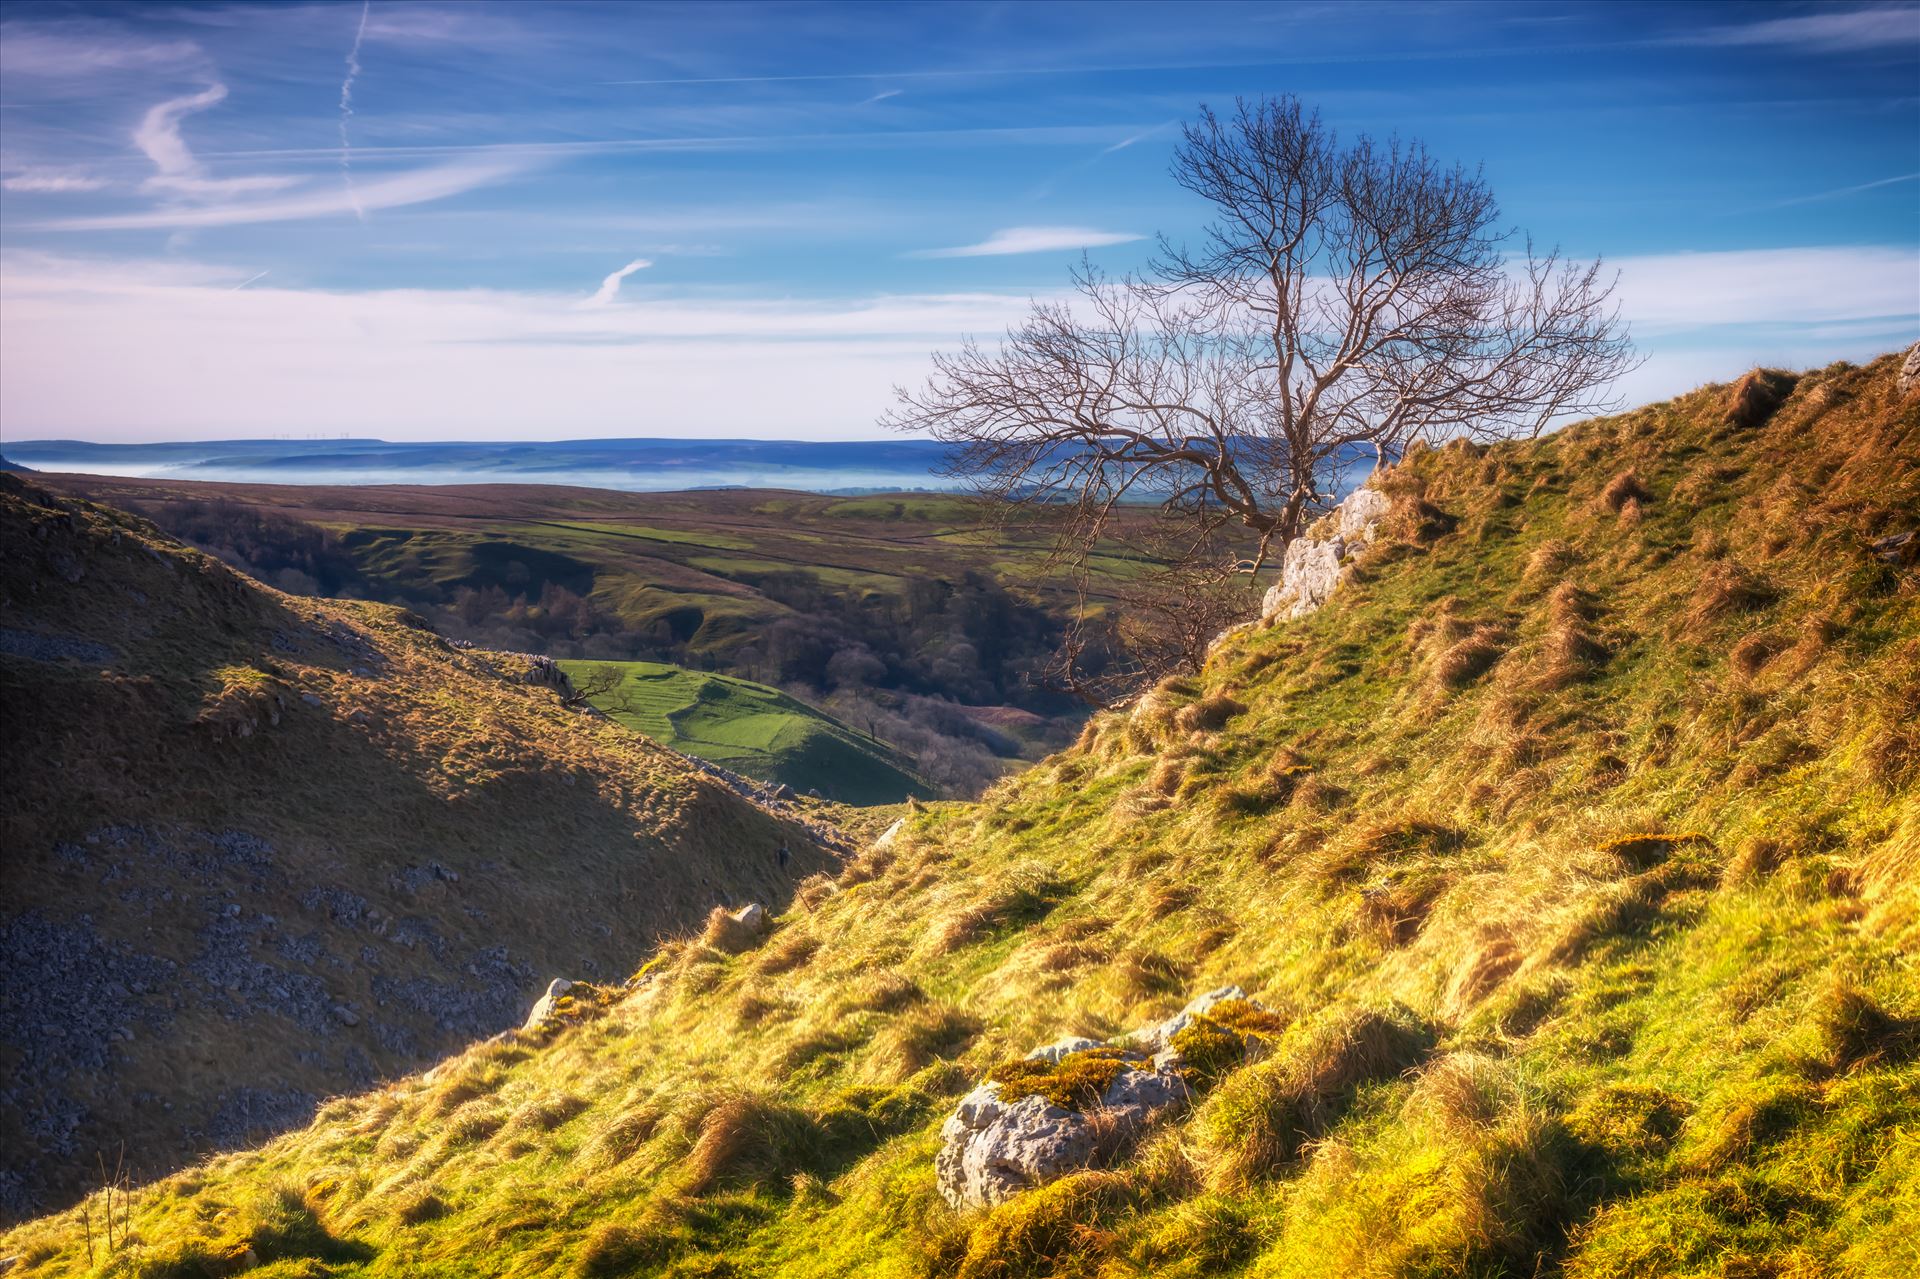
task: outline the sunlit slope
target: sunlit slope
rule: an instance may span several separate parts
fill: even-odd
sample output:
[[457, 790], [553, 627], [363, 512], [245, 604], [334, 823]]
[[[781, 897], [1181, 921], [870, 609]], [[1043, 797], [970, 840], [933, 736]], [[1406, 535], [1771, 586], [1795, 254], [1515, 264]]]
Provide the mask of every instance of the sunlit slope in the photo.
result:
[[[1079, 744], [972, 805], [933, 805], [833, 879], [814, 880], [763, 939], [718, 924], [700, 941], [666, 946], [629, 986], [586, 993], [554, 1031], [475, 1047], [429, 1074], [329, 1104], [312, 1128], [133, 1195], [125, 1274], [271, 1262], [280, 1274], [1423, 1276], [1910, 1275], [1920, 1232], [1920, 900], [1920, 591], [1911, 557], [1873, 542], [1920, 526], [1920, 399], [1899, 397], [1893, 359], [1706, 390], [1528, 444], [1420, 453], [1381, 481], [1396, 501], [1383, 538], [1324, 612], [1237, 635], [1204, 672], [1094, 721]], [[1229, 981], [1245, 985], [1283, 1024], [1256, 1063], [1224, 1058], [1194, 1078], [1196, 1105], [1114, 1160], [981, 1212], [955, 1213], [936, 1194], [933, 1161], [953, 1101], [999, 1063], [1067, 1033], [1114, 1036]], [[70, 1213], [16, 1230], [0, 1244], [32, 1276], [87, 1270], [80, 1220]]]
[[911, 774], [910, 765], [882, 743], [776, 689], [741, 679], [651, 662], [564, 661], [559, 664], [577, 683], [601, 672], [618, 673], [618, 684], [591, 696], [592, 703], [626, 727], [679, 750], [756, 779], [853, 805], [891, 804], [930, 794], [925, 784]]
[[696, 925], [718, 901], [785, 900], [797, 875], [831, 863], [802, 827], [766, 812], [652, 744], [562, 703], [520, 657], [454, 649], [401, 609], [284, 596], [158, 534], [144, 521], [0, 476], [0, 694], [4, 707], [0, 955], [7, 959], [0, 1019], [0, 1215], [64, 1203], [123, 1138], [132, 1167], [149, 1177], [206, 1148], [239, 1144], [308, 1120], [316, 1100], [422, 1064], [475, 1037], [512, 1025], [551, 976], [623, 972], [659, 938]]

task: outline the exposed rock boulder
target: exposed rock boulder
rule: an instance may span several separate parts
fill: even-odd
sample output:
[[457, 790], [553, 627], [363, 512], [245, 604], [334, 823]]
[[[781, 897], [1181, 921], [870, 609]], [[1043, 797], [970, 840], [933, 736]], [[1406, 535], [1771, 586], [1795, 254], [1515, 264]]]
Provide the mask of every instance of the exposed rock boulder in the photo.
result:
[[1045, 1055], [1062, 1046], [1056, 1043], [1028, 1058], [1068, 1066], [1095, 1064], [1111, 1066], [1111, 1080], [1098, 1095], [1075, 1097], [1076, 1110], [1036, 1091], [1009, 1097], [1020, 1086], [988, 1081], [967, 1095], [942, 1127], [942, 1147], [934, 1159], [940, 1194], [955, 1208], [990, 1206], [1090, 1164], [1135, 1138], [1162, 1113], [1187, 1101], [1186, 1079], [1176, 1070], [1155, 1068], [1138, 1052], [1101, 1048], [1069, 1050], [1056, 1059]]
[[1096, 1146], [1095, 1132], [1084, 1116], [1055, 1105], [1041, 1096], [1029, 1096], [1008, 1104], [1000, 1099], [997, 1084], [985, 1083], [967, 1095], [942, 1127], [942, 1147], [934, 1161], [941, 1196], [955, 1208], [990, 1206], [1091, 1162]]
[[1239, 985], [1230, 985], [1207, 992], [1190, 1001], [1180, 1012], [1161, 1022], [1136, 1030], [1127, 1038], [1130, 1044], [1141, 1051], [1152, 1054], [1159, 1054], [1170, 1048], [1175, 1035], [1194, 1023], [1196, 1018], [1205, 1016], [1218, 1005], [1231, 1000], [1247, 1000], [1246, 992]]
[[1372, 488], [1358, 488], [1335, 508], [1287, 547], [1282, 566], [1282, 580], [1268, 591], [1263, 601], [1262, 615], [1265, 619], [1301, 617], [1324, 606], [1346, 574], [1348, 563], [1373, 540], [1390, 504], [1386, 495]]
[[546, 992], [533, 1006], [523, 1026], [523, 1030], [531, 1031], [539, 1029], [555, 1017], [558, 1003], [576, 983], [568, 979], [555, 977], [550, 984]]
[[1117, 1154], [1164, 1114], [1189, 1102], [1192, 1088], [1219, 1078], [1223, 1071], [1259, 1056], [1284, 1022], [1233, 984], [1203, 993], [1171, 1017], [1138, 1030], [1113, 1045], [1074, 1035], [1032, 1049], [1023, 1059], [1002, 1063], [956, 1107], [941, 1129], [942, 1147], [934, 1161], [941, 1196], [956, 1208], [986, 1207]]
[[527, 654], [528, 664], [523, 676], [524, 682], [549, 687], [567, 694], [572, 693], [572, 685], [569, 677], [553, 658], [537, 654]]
[[1069, 1036], [1034, 1049], [1027, 1054], [1027, 1060], [1041, 1060], [1056, 1063], [1070, 1054], [1103, 1047], [1101, 1041], [1075, 1036]]
[[1899, 372], [1897, 385], [1899, 393], [1903, 396], [1914, 393], [1916, 389], [1920, 389], [1920, 342], [1916, 342], [1908, 350]]

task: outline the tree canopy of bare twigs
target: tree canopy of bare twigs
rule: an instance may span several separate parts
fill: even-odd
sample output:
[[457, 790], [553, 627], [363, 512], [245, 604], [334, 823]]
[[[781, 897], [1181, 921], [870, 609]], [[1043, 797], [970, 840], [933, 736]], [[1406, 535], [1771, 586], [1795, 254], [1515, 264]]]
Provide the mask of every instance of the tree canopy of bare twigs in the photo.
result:
[[924, 387], [900, 390], [885, 423], [957, 445], [949, 468], [1007, 509], [1045, 517], [1058, 529], [1061, 548], [1081, 562], [1109, 531], [1119, 503], [1146, 501], [1160, 506], [1159, 537], [1178, 562], [1230, 571], [1250, 540], [1256, 563], [1287, 545], [1332, 498], [1340, 470], [1358, 458], [1391, 459], [1411, 444], [1461, 435], [1482, 439], [1534, 434], [1555, 419], [1602, 409], [1607, 386], [1632, 363], [1630, 344], [1599, 262], [1575, 263], [1505, 226], [1482, 174], [1435, 160], [1419, 142], [1342, 140], [1292, 97], [1241, 102], [1228, 119], [1206, 109], [1184, 131], [1171, 166], [1175, 182], [1212, 204], [1213, 218], [1194, 247], [1165, 239], [1144, 273], [1115, 278], [1082, 261], [1068, 300], [1043, 300], [993, 348], [971, 342], [939, 356]]

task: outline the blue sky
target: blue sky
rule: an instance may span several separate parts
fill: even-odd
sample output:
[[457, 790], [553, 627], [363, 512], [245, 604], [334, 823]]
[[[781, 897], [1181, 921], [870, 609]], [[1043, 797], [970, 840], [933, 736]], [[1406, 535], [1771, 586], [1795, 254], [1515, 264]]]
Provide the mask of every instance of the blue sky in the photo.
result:
[[848, 438], [870, 435], [894, 383], [918, 381], [930, 350], [997, 333], [1035, 297], [1056, 293], [1082, 250], [1116, 271], [1142, 264], [1154, 233], [1191, 236], [1206, 211], [1165, 177], [1179, 121], [1240, 95], [1298, 93], [1343, 132], [1401, 133], [1484, 170], [1513, 225], [1622, 271], [1622, 301], [1647, 363], [1619, 388], [1625, 399], [1651, 399], [1761, 363], [1805, 365], [1893, 350], [1920, 331], [1920, 6], [1900, 4], [568, 4], [42, 5], [13, 0], [0, 23], [0, 438], [155, 439], [338, 433], [395, 438], [551, 438], [636, 434]]

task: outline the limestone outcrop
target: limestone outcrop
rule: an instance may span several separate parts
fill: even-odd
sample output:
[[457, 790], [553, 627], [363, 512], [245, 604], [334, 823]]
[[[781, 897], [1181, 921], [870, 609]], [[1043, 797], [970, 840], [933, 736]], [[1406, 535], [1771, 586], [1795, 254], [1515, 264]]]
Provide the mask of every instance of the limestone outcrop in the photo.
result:
[[1386, 516], [1390, 503], [1386, 495], [1369, 487], [1356, 490], [1287, 547], [1283, 560], [1281, 581], [1269, 589], [1263, 601], [1262, 616], [1266, 620], [1301, 617], [1318, 609], [1326, 603], [1345, 576], [1349, 562], [1375, 538], [1380, 521]]
[[566, 978], [554, 978], [545, 993], [536, 1001], [523, 1025], [525, 1031], [537, 1030], [555, 1017], [557, 1005], [576, 983]]
[[1124, 1149], [1161, 1117], [1189, 1103], [1196, 1075], [1175, 1037], [1195, 1026], [1225, 1037], [1233, 1051], [1250, 1051], [1252, 1039], [1209, 1019], [1222, 1005], [1271, 1017], [1236, 985], [1203, 993], [1171, 1017], [1109, 1043], [1072, 1035], [1035, 1048], [1021, 1061], [1004, 1064], [963, 1099], [941, 1128], [942, 1146], [935, 1159], [938, 1188], [949, 1204], [962, 1209], [994, 1205], [1073, 1171], [1090, 1167]]
[[1069, 1051], [1050, 1064], [1078, 1065], [1077, 1057], [1115, 1065], [1111, 1080], [1097, 1096], [1078, 1099], [1072, 1108], [1038, 1092], [1008, 1098], [999, 1082], [986, 1081], [964, 1097], [942, 1127], [942, 1147], [934, 1160], [940, 1194], [955, 1208], [991, 1206], [1075, 1170], [1091, 1166], [1099, 1156], [1129, 1142], [1162, 1113], [1186, 1102], [1187, 1083], [1177, 1069], [1157, 1067], [1138, 1051], [1096, 1047]]

